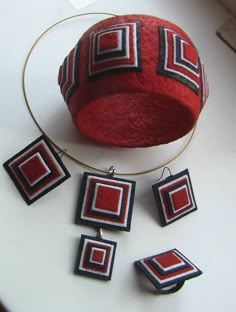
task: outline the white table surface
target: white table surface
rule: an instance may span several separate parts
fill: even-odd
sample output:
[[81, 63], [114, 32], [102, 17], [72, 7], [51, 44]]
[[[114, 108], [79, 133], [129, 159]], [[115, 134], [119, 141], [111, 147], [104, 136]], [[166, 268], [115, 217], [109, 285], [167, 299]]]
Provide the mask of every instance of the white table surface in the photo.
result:
[[[21, 83], [22, 68], [27, 54], [35, 39], [48, 27], [62, 18], [82, 12], [110, 12], [118, 14], [140, 13], [154, 15], [172, 21], [185, 29], [197, 46], [202, 59], [206, 65], [210, 87], [210, 97], [200, 117], [197, 129], [192, 143], [182, 156], [169, 166], [174, 174], [186, 168], [189, 169], [199, 210], [164, 228], [159, 225], [151, 186], [160, 175], [161, 171], [131, 178], [137, 180], [137, 186], [132, 223], [131, 233], [105, 231], [105, 238], [117, 241], [118, 247], [111, 282], [106, 282], [73, 275], [73, 270], [80, 234], [95, 235], [94, 230], [89, 227], [75, 225], [73, 221], [81, 176], [85, 168], [81, 167], [64, 157], [63, 161], [71, 174], [71, 178], [59, 187], [30, 206], [26, 205], [4, 169], [0, 170], [0, 300], [4, 302], [11, 312], [25, 312], [124, 311], [131, 312], [144, 311], [187, 312], [212, 311], [217, 312], [235, 310], [235, 250], [236, 230], [235, 223], [236, 215], [235, 202], [236, 144], [235, 140], [236, 126], [235, 120], [236, 74], [236, 55], [215, 34], [218, 27], [227, 19], [228, 15], [215, 0], [128, 0], [100, 0], [78, 12], [69, 2], [64, 0], [18, 1], [1, 1], [1, 70], [0, 159], [2, 163], [39, 136], [40, 132], [31, 119], [23, 98]], [[133, 264], [135, 260], [167, 250], [173, 248], [177, 248], [193, 261], [204, 272], [200, 277], [186, 282], [184, 288], [176, 294], [163, 296], [155, 295], [151, 284], [136, 271]], [[110, 152], [108, 147], [105, 153], [101, 151], [100, 156], [107, 165], [112, 164], [109, 155], [119, 164], [121, 151]], [[138, 150], [134, 155], [137, 159], [136, 166], [142, 166], [143, 152]], [[124, 154], [129, 164], [129, 152], [125, 151]], [[89, 162], [94, 159], [87, 149]], [[151, 154], [150, 158], [154, 161], [156, 156]], [[30, 88], [29, 92], [33, 93], [34, 89]]]

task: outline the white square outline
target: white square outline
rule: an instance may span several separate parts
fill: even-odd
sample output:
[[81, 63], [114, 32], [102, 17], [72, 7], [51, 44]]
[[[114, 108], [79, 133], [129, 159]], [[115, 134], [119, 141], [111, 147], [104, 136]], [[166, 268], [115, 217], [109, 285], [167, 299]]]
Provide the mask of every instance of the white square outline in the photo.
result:
[[58, 178], [54, 179], [44, 187], [39, 190], [32, 195], [31, 196], [25, 188], [21, 181], [17, 177], [17, 183], [19, 183], [21, 187], [24, 191], [28, 198], [31, 200], [33, 199], [56, 183], [57, 182], [61, 180], [66, 175], [62, 168], [58, 165], [58, 161], [57, 161], [52, 153], [43, 139], [42, 139], [30, 148], [25, 151], [25, 152], [15, 159], [8, 165], [15, 177], [15, 174], [13, 168], [14, 164], [18, 161], [18, 159], [22, 157], [24, 154], [29, 153], [34, 149], [40, 146], [41, 145], [43, 145], [46, 151], [54, 161], [55, 162], [54, 164], [57, 168], [60, 174]]
[[[84, 242], [83, 243], [83, 249], [81, 255], [79, 266], [79, 270], [90, 273], [97, 274], [105, 276], [109, 276], [111, 267], [112, 258], [114, 250], [114, 246], [106, 243], [85, 238]], [[108, 256], [109, 257], [107, 267], [108, 268], [107, 272], [102, 272], [86, 268], [83, 267], [83, 263], [86, 247], [89, 242], [93, 243], [92, 244], [96, 243], [101, 245], [102, 246], [111, 248]]]
[[164, 69], [167, 71], [169, 71], [179, 75], [188, 80], [196, 86], [199, 91], [200, 86], [199, 84], [188, 76], [187, 76], [181, 72], [168, 67], [169, 54], [168, 53], [169, 46], [168, 42], [168, 38], [167, 33], [173, 33], [173, 38], [172, 36], [173, 41], [174, 51], [174, 58], [173, 63], [177, 66], [183, 67], [184, 68], [196, 76], [199, 77], [200, 73], [197, 74], [187, 67], [182, 64], [177, 62], [176, 59], [176, 38], [177, 36], [181, 38], [182, 39], [177, 33], [170, 29], [166, 28], [164, 28], [165, 38], [165, 52]]
[[[32, 187], [40, 181], [45, 177], [51, 173], [51, 171], [48, 167], [46, 163], [44, 161], [40, 153], [38, 152], [32, 155], [32, 156], [28, 158], [18, 166], [19, 169], [26, 180], [31, 187]], [[22, 165], [23, 166], [29, 161], [36, 157], [38, 157], [40, 161], [40, 162], [46, 171], [46, 172], [37, 179], [32, 183], [29, 180], [22, 169]]]
[[[183, 259], [176, 255], [175, 252], [172, 252], [176, 258], [180, 260], [180, 263], [172, 265], [166, 268], [162, 266], [160, 262], [158, 261], [158, 257], [160, 257], [164, 255], [165, 254], [160, 255], [155, 258], [152, 259], [151, 261], [152, 261], [165, 272], [167, 273], [167, 272], [172, 270], [173, 269], [180, 268], [184, 266], [185, 265], [187, 264], [183, 261]], [[166, 254], [168, 254], [167, 252]]]
[[[94, 211], [100, 212], [106, 214], [118, 216], [120, 215], [123, 195], [123, 188], [115, 186], [103, 184], [104, 183], [96, 183], [95, 188], [94, 196], [92, 205], [91, 210]], [[96, 202], [97, 195], [98, 191], [98, 189], [100, 186], [107, 187], [107, 188], [116, 189], [120, 191], [118, 206], [117, 212], [114, 212], [100, 208], [95, 206]]]
[[[108, 59], [97, 61], [95, 61], [95, 48], [96, 50], [95, 41], [95, 37], [96, 33], [93, 37], [93, 49], [94, 47], [93, 54], [93, 62], [92, 66], [98, 64], [104, 63], [116, 60], [129, 59], [130, 57], [130, 47], [128, 43], [129, 43], [129, 34], [130, 28], [128, 26], [124, 26], [122, 27], [126, 29], [125, 45], [127, 49], [126, 50], [126, 55], [119, 57], [112, 57]], [[115, 24], [113, 28], [112, 26], [111, 29], [116, 28], [118, 28]], [[105, 30], [102, 30], [97, 32], [98, 34]], [[135, 52], [135, 49], [134, 50]]]
[[[188, 207], [191, 203], [189, 193], [188, 188], [186, 184], [185, 184], [179, 188], [172, 191], [168, 193], [170, 198], [171, 204], [174, 212], [178, 213], [179, 212], [183, 210]], [[177, 210], [175, 210], [175, 208], [173, 200], [172, 195], [180, 191], [180, 190], [184, 189], [186, 190], [186, 192], [188, 199], [188, 203], [184, 206], [181, 208]]]
[[[109, 71], [109, 70], [117, 68], [134, 68], [138, 66], [138, 57], [137, 38], [137, 23], [120, 23], [122, 24], [111, 25], [113, 26], [109, 28], [113, 28], [124, 27], [126, 26], [129, 30], [130, 27], [128, 26], [132, 26], [133, 34], [133, 40], [134, 60], [134, 64], [123, 64], [111, 66], [109, 66], [105, 68], [97, 70], [93, 70], [91, 73], [91, 65], [95, 64], [94, 61], [94, 52], [93, 55], [93, 64], [91, 64], [90, 59], [90, 54], [92, 42], [92, 34], [93, 36], [96, 32], [92, 32], [90, 35], [89, 54], [89, 64], [88, 69], [89, 75], [90, 77], [98, 73]], [[125, 58], [128, 59], [130, 54], [130, 47], [128, 44], [128, 58], [127, 56], [123, 57], [124, 60]], [[128, 33], [127, 31], [127, 36], [126, 41], [127, 39], [129, 43], [129, 38]], [[97, 32], [101, 32], [102, 30], [97, 31]], [[109, 61], [111, 60], [113, 59], [109, 59]], [[97, 61], [96, 65], [98, 63]], [[121, 59], [122, 59], [122, 58], [118, 58]]]
[[[117, 222], [104, 220], [101, 220], [101, 223], [111, 225], [122, 227], [126, 228], [127, 226], [129, 209], [131, 193], [132, 188], [132, 184], [129, 182], [119, 181], [115, 180], [115, 183], [119, 184], [127, 185], [128, 187], [127, 206], [126, 204], [125, 210], [124, 223]], [[110, 182], [111, 180], [104, 177], [100, 177], [91, 175], [92, 176], [87, 176], [87, 181], [84, 195], [82, 207], [81, 212], [81, 219], [84, 220], [95, 222], [99, 222], [97, 218], [96, 220], [96, 217], [88, 217], [84, 215], [85, 211], [86, 203], [88, 192], [88, 186], [90, 182], [91, 179], [101, 180], [102, 182], [105, 180], [109, 181]]]
[[[108, 31], [104, 33], [102, 33], [97, 35], [98, 39], [96, 40], [98, 40], [98, 44], [97, 55], [102, 55], [110, 52], [121, 51], [122, 47], [122, 30], [110, 30], [112, 31]], [[116, 48], [107, 49], [102, 51], [100, 51], [100, 38], [106, 35], [111, 33], [118, 33], [118, 43]]]
[[199, 272], [199, 271], [196, 266], [187, 259], [176, 250], [175, 249], [175, 253], [176, 253], [187, 262], [192, 269], [186, 272], [180, 273], [182, 274], [177, 274], [171, 277], [167, 278], [161, 279], [147, 266], [145, 262], [147, 259], [140, 260], [140, 262], [142, 265], [156, 281], [161, 285], [166, 283], [169, 282], [173, 281], [182, 277], [183, 277], [194, 274], [194, 273]]
[[[96, 247], [92, 247], [91, 250], [91, 254], [89, 260], [90, 263], [98, 264], [100, 265], [104, 265], [106, 257], [106, 252], [108, 251], [101, 248]], [[93, 254], [96, 251], [103, 251], [103, 255], [102, 262], [92, 260]]]
[[[165, 205], [163, 200], [161, 191], [162, 189], [167, 187], [172, 184], [180, 181], [184, 179], [185, 178], [187, 179], [187, 183], [189, 187], [190, 187], [190, 182], [189, 178], [187, 174], [185, 174], [180, 177], [167, 183], [162, 186], [158, 188], [159, 195], [161, 202], [162, 206], [162, 210], [164, 215], [165, 220], [167, 224], [172, 221], [180, 217], [180, 216], [184, 216], [184, 214], [179, 214], [175, 216], [168, 217], [166, 213]], [[192, 205], [192, 207], [186, 212], [189, 212], [195, 209], [196, 207], [195, 202], [193, 198], [191, 188], [190, 188], [190, 192], [189, 194], [191, 199]]]

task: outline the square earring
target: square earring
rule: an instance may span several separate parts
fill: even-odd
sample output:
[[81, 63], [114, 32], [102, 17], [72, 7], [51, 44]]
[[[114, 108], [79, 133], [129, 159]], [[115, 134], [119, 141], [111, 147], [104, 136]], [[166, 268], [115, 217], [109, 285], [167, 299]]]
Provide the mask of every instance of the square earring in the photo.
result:
[[165, 226], [176, 221], [181, 218], [194, 211], [197, 210], [197, 206], [194, 195], [190, 177], [188, 169], [185, 170], [174, 175], [171, 175], [164, 180], [160, 182], [158, 182], [152, 186], [157, 206], [159, 213], [162, 226]]

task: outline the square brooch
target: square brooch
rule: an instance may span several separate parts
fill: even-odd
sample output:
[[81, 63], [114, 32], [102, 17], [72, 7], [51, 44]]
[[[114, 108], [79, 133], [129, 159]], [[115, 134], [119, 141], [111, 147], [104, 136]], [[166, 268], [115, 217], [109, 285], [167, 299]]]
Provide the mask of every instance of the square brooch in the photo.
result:
[[85, 235], [82, 235], [81, 238], [77, 257], [74, 272], [75, 274], [88, 276], [104, 280], [111, 280], [112, 273], [117, 243], [112, 241], [106, 240], [100, 238], [96, 238]]
[[[174, 286], [175, 291], [179, 289], [178, 284], [182, 287], [183, 283], [187, 280], [198, 276], [202, 274], [202, 271], [195, 266], [192, 262], [176, 249], [172, 249], [172, 250], [139, 260], [135, 262], [135, 264], [153, 284], [158, 290], [165, 290], [166, 287]], [[166, 293], [172, 293], [171, 287], [169, 290], [166, 290]]]
[[78, 224], [82, 224], [94, 226], [100, 228], [109, 228], [119, 230], [130, 231], [132, 213], [133, 207], [135, 188], [135, 181], [134, 181], [95, 174], [85, 172], [83, 176], [79, 197], [75, 222]]
[[69, 173], [56, 152], [52, 147], [44, 135], [42, 135], [22, 150], [8, 160], [3, 165], [24, 199], [29, 206], [32, 203], [52, 190], [70, 177]]
[[159, 213], [162, 226], [165, 226], [179, 219], [196, 210], [197, 210], [197, 207], [189, 174], [188, 169], [187, 169], [175, 175], [172, 175], [163, 181], [157, 183], [152, 186]]

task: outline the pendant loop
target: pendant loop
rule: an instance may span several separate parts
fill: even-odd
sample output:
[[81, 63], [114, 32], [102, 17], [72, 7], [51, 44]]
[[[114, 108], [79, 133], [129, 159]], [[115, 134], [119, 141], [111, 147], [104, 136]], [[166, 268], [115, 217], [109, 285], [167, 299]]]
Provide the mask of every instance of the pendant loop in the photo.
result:
[[108, 176], [109, 176], [113, 177], [115, 173], [115, 166], [111, 166], [108, 171]]
[[96, 237], [100, 239], [103, 239], [103, 229], [101, 228], [100, 227], [97, 231], [97, 236]]

